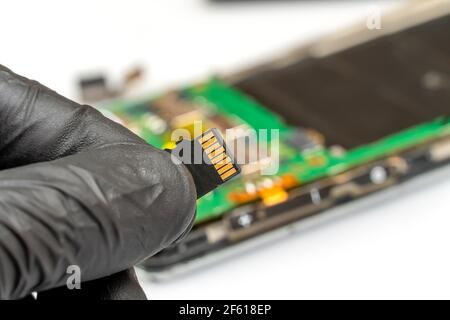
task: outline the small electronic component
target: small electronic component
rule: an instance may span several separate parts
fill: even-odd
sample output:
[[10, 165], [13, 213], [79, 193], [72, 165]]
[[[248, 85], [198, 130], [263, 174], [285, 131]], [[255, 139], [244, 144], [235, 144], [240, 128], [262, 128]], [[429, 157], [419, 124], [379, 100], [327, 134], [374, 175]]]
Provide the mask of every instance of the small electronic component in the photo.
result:
[[299, 185], [299, 181], [293, 176], [288, 174], [277, 178], [275, 180], [268, 178], [262, 180], [255, 184], [248, 184], [248, 187], [244, 190], [230, 192], [229, 197], [233, 202], [241, 205], [247, 203], [260, 199], [265, 205], [270, 206], [285, 201], [287, 198], [287, 190], [291, 189]]
[[105, 76], [101, 75], [97, 75], [87, 78], [83, 78], [79, 80], [79, 85], [81, 97], [84, 101], [99, 101], [111, 98], [111, 92]]
[[170, 123], [171, 127], [177, 128], [186, 126], [192, 124], [194, 120], [201, 119], [201, 114], [200, 110], [196, 109], [195, 105], [183, 99], [177, 91], [169, 92], [157, 99], [152, 102], [151, 106], [154, 111], [159, 114], [161, 118]]
[[293, 131], [287, 139], [287, 142], [292, 146], [298, 150], [301, 151], [309, 150], [317, 147], [323, 144], [323, 141], [318, 141], [319, 139], [317, 138], [318, 134], [315, 136], [312, 130], [297, 127]]
[[122, 96], [127, 93], [132, 86], [143, 78], [144, 74], [144, 69], [138, 66], [131, 69], [123, 75], [120, 85], [113, 85], [108, 77], [102, 73], [88, 76], [84, 76], [80, 78], [78, 83], [81, 97], [82, 100], [90, 103], [97, 102]]
[[240, 169], [231, 153], [228, 149], [221, 135], [217, 129], [209, 129], [200, 136], [191, 141], [187, 140], [182, 140], [178, 142], [174, 148], [168, 151], [186, 165], [193, 177], [197, 192], [197, 197], [199, 198], [208, 193], [220, 185], [228, 181], [240, 173]]

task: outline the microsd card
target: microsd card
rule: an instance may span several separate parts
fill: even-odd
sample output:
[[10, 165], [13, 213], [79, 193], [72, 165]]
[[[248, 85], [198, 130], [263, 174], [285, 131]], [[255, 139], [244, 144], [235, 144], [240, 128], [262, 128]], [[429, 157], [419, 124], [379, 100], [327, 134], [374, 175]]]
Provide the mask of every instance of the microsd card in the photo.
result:
[[236, 162], [232, 153], [228, 150], [223, 138], [217, 129], [209, 129], [200, 136], [192, 140], [182, 140], [177, 143], [175, 148], [168, 151], [185, 165], [193, 176], [197, 191], [197, 197], [199, 198], [214, 189], [218, 186], [228, 181], [236, 176], [240, 173], [240, 169]]

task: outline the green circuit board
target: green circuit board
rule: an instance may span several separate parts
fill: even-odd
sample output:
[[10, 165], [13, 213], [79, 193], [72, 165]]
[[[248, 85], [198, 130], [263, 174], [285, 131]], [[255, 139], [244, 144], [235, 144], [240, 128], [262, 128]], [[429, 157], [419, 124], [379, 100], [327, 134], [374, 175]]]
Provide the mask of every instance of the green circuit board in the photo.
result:
[[[242, 126], [255, 129], [276, 129], [279, 133], [279, 169], [275, 175], [265, 176], [254, 172], [250, 174], [243, 174], [198, 200], [197, 223], [217, 218], [235, 208], [252, 201], [264, 201], [269, 205], [282, 201], [284, 190], [322, 178], [338, 174], [351, 168], [405, 149], [431, 139], [450, 134], [450, 123], [448, 117], [443, 116], [432, 121], [412, 127], [369, 144], [363, 145], [350, 150], [338, 150], [326, 146], [320, 138], [320, 133], [302, 131], [286, 124], [284, 120], [250, 97], [218, 79], [214, 78], [206, 82], [162, 95], [136, 102], [118, 101], [100, 109], [108, 116], [126, 126], [151, 144], [159, 148], [169, 148], [173, 143], [170, 134], [174, 128], [180, 127], [189, 128], [189, 122], [203, 120], [210, 126], [221, 126], [223, 130], [229, 127]], [[303, 145], [299, 145], [296, 140], [303, 140]]]

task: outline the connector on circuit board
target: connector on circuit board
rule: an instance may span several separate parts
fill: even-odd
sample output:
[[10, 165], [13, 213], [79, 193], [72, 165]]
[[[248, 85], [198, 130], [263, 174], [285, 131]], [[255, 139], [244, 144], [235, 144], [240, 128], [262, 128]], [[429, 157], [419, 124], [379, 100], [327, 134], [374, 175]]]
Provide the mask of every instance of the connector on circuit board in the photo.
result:
[[177, 143], [174, 149], [168, 150], [175, 159], [179, 159], [189, 170], [193, 177], [197, 192], [198, 199], [218, 186], [228, 181], [240, 173], [240, 169], [235, 160], [232, 154], [228, 149], [221, 135], [217, 129], [209, 129], [200, 136], [192, 140], [182, 140]]

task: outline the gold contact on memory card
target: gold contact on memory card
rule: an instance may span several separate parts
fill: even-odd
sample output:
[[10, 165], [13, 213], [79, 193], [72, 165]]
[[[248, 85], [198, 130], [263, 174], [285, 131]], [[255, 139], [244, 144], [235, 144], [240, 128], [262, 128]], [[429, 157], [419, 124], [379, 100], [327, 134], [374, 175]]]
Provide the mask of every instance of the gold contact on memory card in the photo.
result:
[[218, 170], [224, 166], [225, 165], [231, 162], [231, 160], [227, 155], [226, 157], [221, 159], [223, 160], [218, 162], [214, 165], [216, 169], [217, 170]]
[[216, 142], [216, 144], [215, 142], [212, 146], [208, 147], [205, 150], [205, 146], [204, 148], [206, 153], [209, 154], [210, 154], [217, 149], [218, 149], [222, 146], [220, 144]]
[[238, 172], [238, 168], [233, 164], [232, 159], [227, 153], [223, 140], [219, 134], [216, 129], [211, 129], [204, 133], [198, 140], [202, 147], [205, 153], [208, 157], [223, 182]]
[[200, 138], [199, 140], [201, 144], [202, 143], [212, 138], [213, 136], [214, 138], [214, 133], [211, 131], [207, 132], [205, 132]]
[[228, 171], [221, 175], [222, 180], [224, 181], [228, 178], [236, 173], [238, 171], [234, 168], [232, 168], [232, 169]]
[[217, 139], [214, 137], [210, 139], [202, 144], [203, 149], [210, 147], [210, 146], [216, 142], [217, 142]]
[[220, 156], [225, 153], [225, 151], [224, 147], [220, 147], [220, 148], [213, 150], [210, 154], [209, 152], [210, 159], [211, 159], [217, 156]]

